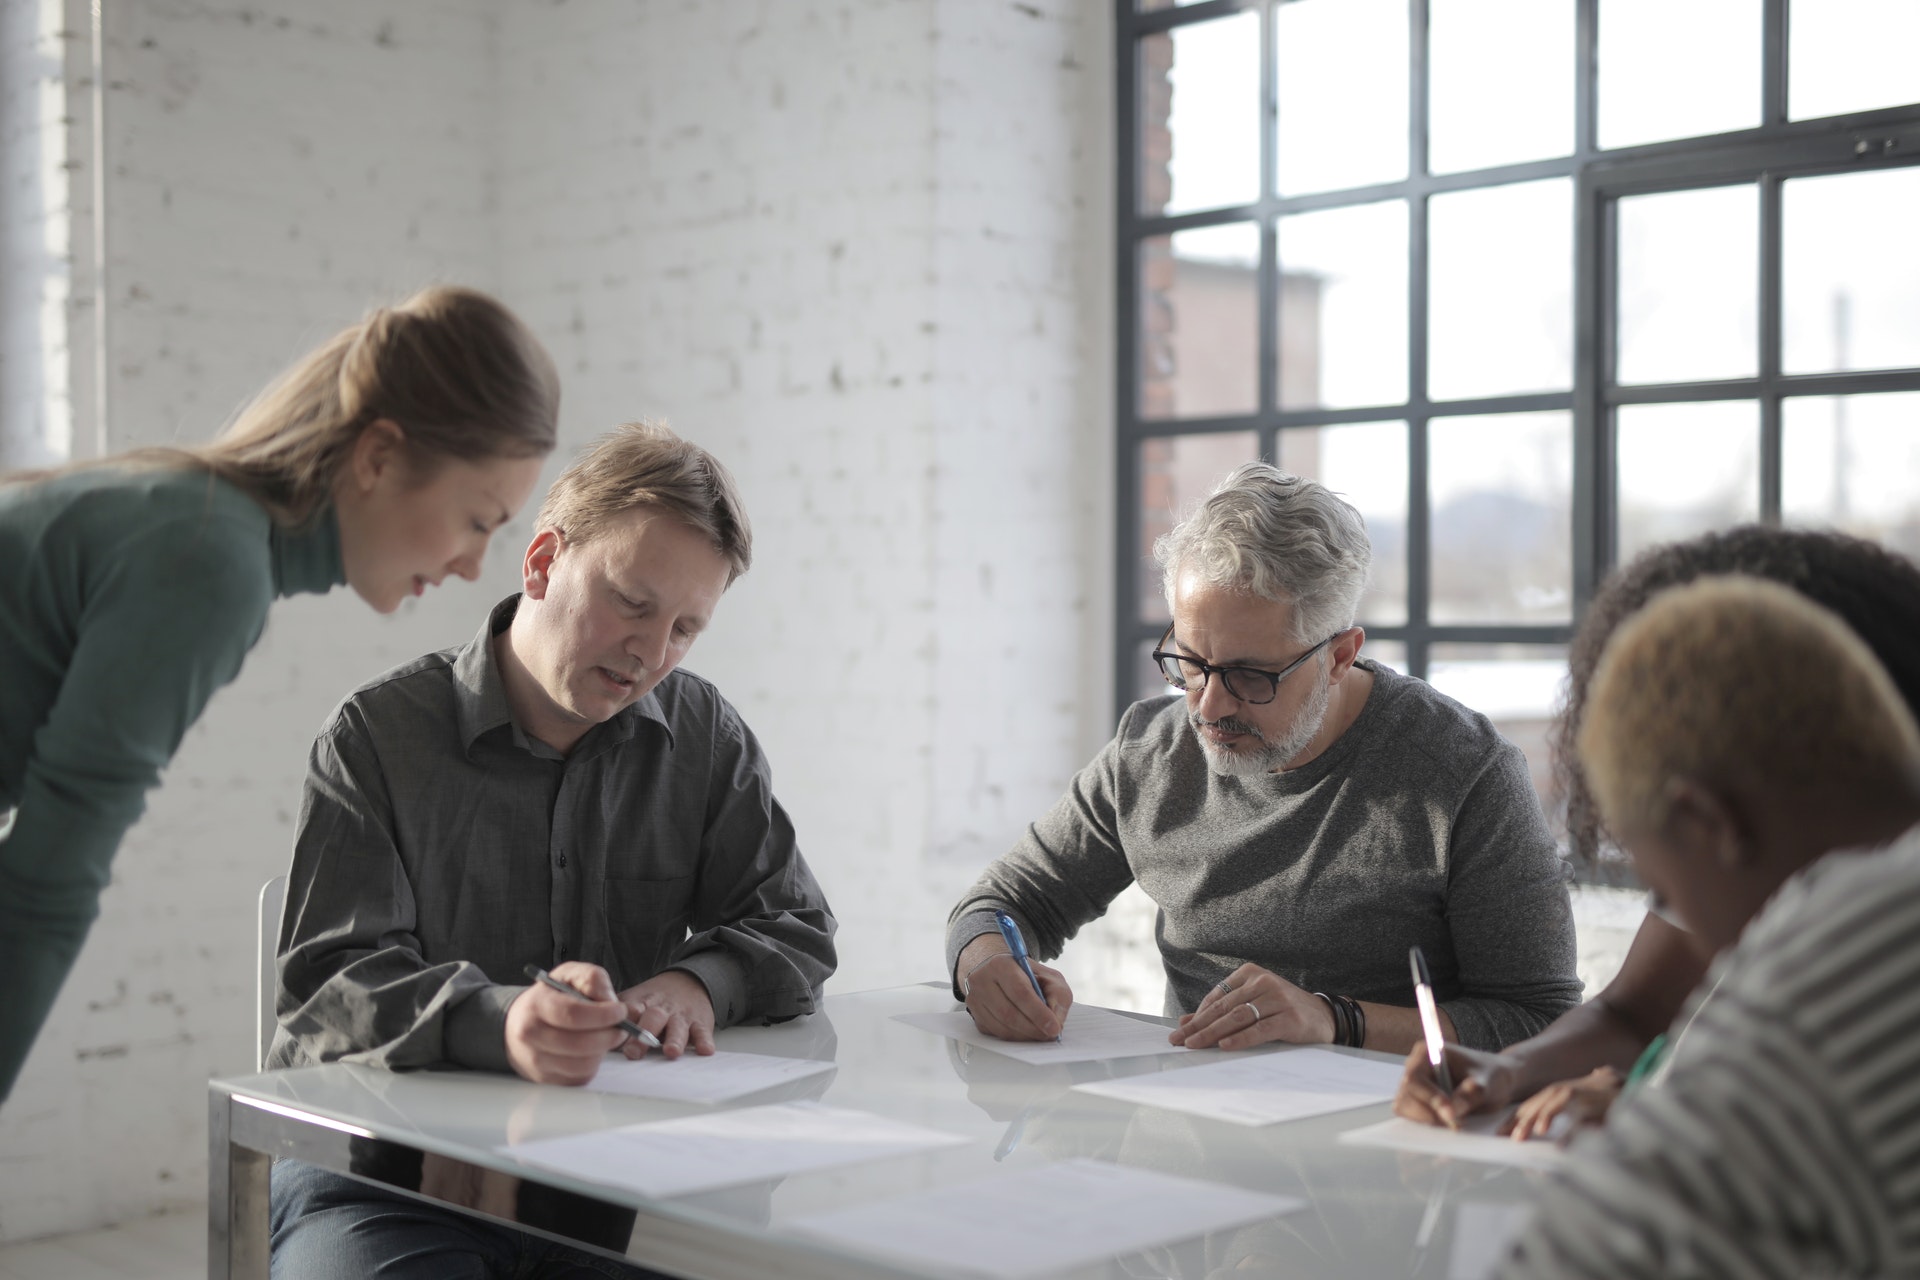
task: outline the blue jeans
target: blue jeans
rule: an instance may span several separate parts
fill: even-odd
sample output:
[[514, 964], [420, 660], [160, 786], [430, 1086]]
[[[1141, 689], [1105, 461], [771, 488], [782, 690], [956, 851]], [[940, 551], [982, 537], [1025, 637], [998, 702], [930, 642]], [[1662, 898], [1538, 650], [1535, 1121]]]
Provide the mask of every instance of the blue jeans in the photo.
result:
[[271, 1275], [276, 1280], [664, 1280], [658, 1273], [609, 1259], [489, 1221], [395, 1193], [297, 1161], [280, 1160], [271, 1174]]

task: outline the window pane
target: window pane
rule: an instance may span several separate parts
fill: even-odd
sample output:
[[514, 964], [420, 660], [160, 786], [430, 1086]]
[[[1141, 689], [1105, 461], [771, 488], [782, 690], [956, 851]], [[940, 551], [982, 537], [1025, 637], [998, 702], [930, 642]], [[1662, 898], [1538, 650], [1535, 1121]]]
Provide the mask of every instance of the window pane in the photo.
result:
[[1369, 636], [1364, 643], [1361, 655], [1383, 666], [1389, 667], [1402, 674], [1407, 674], [1408, 666], [1405, 642], [1390, 640], [1376, 640]]
[[1757, 373], [1758, 189], [1745, 185], [1622, 198], [1619, 202], [1618, 379], [1622, 383], [1657, 383], [1748, 377]]
[[1574, 4], [1531, 0], [1430, 0], [1430, 169], [1440, 174], [1569, 155], [1574, 145]]
[[1487, 645], [1436, 643], [1430, 648], [1429, 681], [1437, 689], [1492, 720], [1497, 731], [1521, 748], [1527, 759], [1534, 786], [1556, 837], [1564, 837], [1564, 802], [1553, 785], [1548, 740], [1554, 713], [1567, 673], [1566, 649], [1562, 646], [1509, 644]]
[[1758, 518], [1758, 407], [1751, 401], [1622, 406], [1617, 410], [1618, 510], [1618, 559], [1623, 563], [1648, 545], [1687, 538]]
[[1238, 223], [1148, 238], [1140, 245], [1140, 413], [1151, 418], [1213, 416], [1254, 412], [1258, 397], [1256, 306], [1259, 235], [1253, 223]]
[[1789, 8], [1789, 116], [1795, 120], [1920, 102], [1920, 64], [1913, 55], [1920, 42], [1920, 7], [1911, 0], [1798, 0]]
[[1429, 481], [1431, 524], [1431, 619], [1438, 623], [1557, 623], [1571, 620], [1572, 421], [1570, 412], [1542, 412], [1431, 419], [1429, 427]]
[[1762, 85], [1762, 0], [1606, 0], [1599, 8], [1598, 74], [1599, 78], [1598, 143], [1605, 149], [1756, 127], [1761, 123]]
[[1286, 429], [1278, 433], [1278, 465], [1286, 471], [1318, 481], [1352, 503], [1364, 518], [1372, 551], [1372, 569], [1368, 589], [1360, 604], [1359, 621], [1380, 625], [1403, 625], [1407, 619], [1408, 434], [1404, 421]]
[[1789, 373], [1920, 366], [1920, 237], [1915, 236], [1915, 211], [1920, 208], [1920, 167], [1790, 179], [1783, 185], [1783, 369]]
[[1554, 179], [1438, 195], [1430, 201], [1430, 397], [1437, 400], [1568, 389], [1572, 381], [1572, 190], [1570, 180]]
[[1280, 362], [1278, 392], [1282, 408], [1364, 406], [1402, 403], [1407, 399], [1408, 226], [1406, 202], [1397, 200], [1281, 218], [1278, 225]]
[[1399, 180], [1407, 177], [1408, 113], [1408, 6], [1405, 0], [1294, 0], [1275, 10], [1278, 93], [1276, 176], [1281, 195], [1325, 191]]
[[1920, 391], [1840, 397], [1790, 398], [1783, 402], [1782, 511], [1789, 522], [1832, 527], [1878, 540], [1911, 557], [1920, 558]]
[[1146, 621], [1165, 621], [1169, 616], [1152, 552], [1153, 542], [1191, 512], [1235, 466], [1258, 457], [1255, 433], [1244, 431], [1157, 438], [1141, 442], [1139, 460], [1139, 566], [1140, 617]]
[[1221, 20], [1199, 23], [1143, 38], [1140, 43], [1141, 121], [1140, 197], [1142, 212], [1173, 214], [1252, 202], [1258, 197], [1260, 178], [1259, 133], [1260, 108], [1258, 15], [1250, 11]]

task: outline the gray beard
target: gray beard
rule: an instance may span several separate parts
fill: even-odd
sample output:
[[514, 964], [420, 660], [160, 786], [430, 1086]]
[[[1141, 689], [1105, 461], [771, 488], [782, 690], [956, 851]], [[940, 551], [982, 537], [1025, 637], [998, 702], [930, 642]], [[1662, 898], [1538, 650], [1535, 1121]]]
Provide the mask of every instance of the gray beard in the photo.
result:
[[1237, 751], [1224, 750], [1209, 742], [1200, 731], [1207, 722], [1190, 711], [1189, 719], [1209, 766], [1217, 775], [1225, 777], [1252, 777], [1279, 771], [1308, 746], [1323, 726], [1330, 705], [1331, 685], [1326, 664], [1316, 661], [1317, 678], [1314, 689], [1284, 735], [1270, 739], [1250, 724], [1231, 717], [1212, 723], [1254, 736], [1261, 743], [1256, 749]]

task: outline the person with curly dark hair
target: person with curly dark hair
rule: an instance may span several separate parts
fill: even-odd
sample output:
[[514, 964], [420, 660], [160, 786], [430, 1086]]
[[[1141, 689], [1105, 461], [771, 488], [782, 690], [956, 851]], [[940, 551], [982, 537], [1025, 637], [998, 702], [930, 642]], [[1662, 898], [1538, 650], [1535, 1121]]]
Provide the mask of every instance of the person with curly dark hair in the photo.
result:
[[1838, 615], [1784, 585], [1748, 576], [1709, 576], [1662, 593], [1617, 628], [1592, 675], [1576, 750], [1604, 825], [1640, 878], [1714, 957], [1707, 979], [1689, 1000], [1659, 1067], [1610, 1110], [1604, 1128], [1579, 1136], [1566, 1163], [1538, 1188], [1533, 1215], [1493, 1274], [1503, 1280], [1920, 1275], [1920, 1181], [1914, 1175], [1920, 1120], [1920, 930], [1920, 726], [1874, 654]]
[[[1780, 583], [1839, 615], [1871, 649], [1909, 707], [1920, 713], [1920, 566], [1872, 541], [1835, 532], [1748, 525], [1646, 550], [1601, 586], [1570, 650], [1568, 686], [1552, 737], [1555, 777], [1566, 799], [1569, 839], [1574, 859], [1596, 866], [1611, 843], [1574, 747], [1586, 717], [1589, 688], [1603, 651], [1619, 627], [1661, 592], [1706, 576], [1739, 573]], [[1508, 1126], [1521, 1140], [1542, 1133], [1563, 1111], [1583, 1120], [1602, 1116], [1638, 1064], [1658, 1058], [1665, 1032], [1705, 973], [1712, 954], [1698, 939], [1663, 915], [1656, 903], [1637, 933], [1616, 977], [1600, 994], [1564, 1014], [1539, 1034], [1492, 1054], [1449, 1044], [1449, 1067], [1458, 1086], [1450, 1096], [1439, 1091], [1422, 1048], [1412, 1053], [1395, 1102], [1396, 1114], [1425, 1123], [1457, 1127], [1463, 1117], [1522, 1103]]]

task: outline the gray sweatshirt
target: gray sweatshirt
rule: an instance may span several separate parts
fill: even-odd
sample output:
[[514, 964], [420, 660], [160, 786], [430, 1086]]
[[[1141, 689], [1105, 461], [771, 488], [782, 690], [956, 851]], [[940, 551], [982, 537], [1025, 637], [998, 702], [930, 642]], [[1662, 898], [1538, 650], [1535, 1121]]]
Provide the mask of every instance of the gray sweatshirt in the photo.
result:
[[1080, 772], [1061, 801], [983, 874], [950, 916], [946, 949], [949, 975], [966, 943], [994, 930], [993, 909], [1013, 915], [1037, 958], [1050, 960], [1135, 879], [1159, 907], [1155, 934], [1168, 977], [1166, 1013], [1191, 1012], [1214, 983], [1249, 961], [1304, 988], [1392, 1005], [1412, 1006], [1408, 946], [1421, 945], [1462, 1044], [1492, 1050], [1531, 1036], [1579, 1000], [1574, 933], [1563, 871], [1519, 750], [1497, 734], [1489, 721], [1420, 681], [1367, 662], [1375, 683], [1357, 720], [1320, 756], [1300, 769], [1250, 778], [1222, 777], [1209, 768], [1180, 698], [1155, 698], [1129, 707], [1113, 740]]

